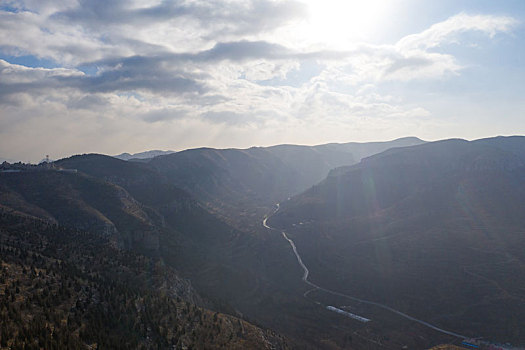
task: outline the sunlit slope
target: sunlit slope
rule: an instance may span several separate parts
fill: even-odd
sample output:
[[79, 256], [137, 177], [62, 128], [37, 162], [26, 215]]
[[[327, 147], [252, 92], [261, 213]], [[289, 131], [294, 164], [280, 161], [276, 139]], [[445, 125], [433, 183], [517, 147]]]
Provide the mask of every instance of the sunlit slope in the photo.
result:
[[525, 137], [487, 139], [470, 142], [462, 140], [448, 140], [411, 147], [394, 149], [365, 159], [357, 165], [334, 170], [324, 181], [281, 205], [281, 210], [268, 221], [273, 225], [284, 228], [293, 238], [310, 272], [310, 279], [329, 288], [387, 304], [423, 319], [467, 335], [524, 344], [525, 340], [521, 325], [525, 324], [525, 175]]

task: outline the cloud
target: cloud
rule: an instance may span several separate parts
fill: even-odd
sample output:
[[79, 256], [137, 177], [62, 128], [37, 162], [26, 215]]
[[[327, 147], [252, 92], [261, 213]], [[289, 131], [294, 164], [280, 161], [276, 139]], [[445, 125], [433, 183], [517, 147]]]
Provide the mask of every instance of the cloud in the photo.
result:
[[103, 95], [95, 94], [90, 94], [88, 95], [84, 95], [77, 98], [72, 98], [68, 101], [67, 106], [68, 109], [91, 110], [103, 109], [108, 106], [112, 102], [109, 98]]
[[85, 92], [97, 93], [112, 92], [145, 91], [152, 93], [164, 94], [203, 93], [206, 89], [204, 85], [191, 77], [187, 72], [162, 72], [155, 70], [134, 70], [116, 69], [107, 71], [95, 76], [71, 77], [60, 77], [56, 79], [58, 84], [62, 87], [75, 88]]
[[399, 40], [395, 47], [402, 51], [417, 49], [427, 49], [432, 48], [457, 41], [460, 34], [470, 31], [480, 32], [486, 34], [490, 37], [494, 37], [497, 33], [508, 32], [518, 24], [517, 20], [511, 17], [503, 16], [481, 15], [470, 15], [463, 13], [451, 17], [446, 20], [433, 25], [426, 30], [420, 33], [409, 35]]
[[291, 0], [168, 1], [146, 4], [140, 1], [131, 1], [118, 0], [109, 2], [98, 0], [43, 2], [23, 1], [9, 3], [19, 11], [0, 11], [0, 47], [2, 51], [13, 55], [28, 54], [53, 60], [62, 64], [73, 66], [82, 61], [90, 61], [116, 57], [139, 55], [146, 56], [165, 51], [179, 52], [202, 51], [221, 41], [236, 41], [249, 38], [253, 39], [303, 17], [306, 11], [303, 3]]
[[433, 51], [431, 49], [458, 42], [462, 40], [462, 34], [469, 32], [479, 32], [492, 38], [498, 33], [506, 33], [513, 29], [518, 23], [515, 19], [507, 16], [473, 15], [462, 13], [451, 17], [444, 21], [435, 24], [422, 32], [406, 36], [397, 42], [394, 47], [397, 54], [389, 63], [384, 71], [383, 77], [390, 79], [411, 80], [409, 79], [442, 77], [448, 74], [457, 74], [463, 68], [452, 55]]
[[245, 41], [239, 41], [241, 42], [218, 43], [211, 49], [200, 53], [194, 56], [195, 60], [210, 61], [214, 61], [227, 59], [234, 61], [242, 61], [252, 59], [267, 59], [271, 60], [288, 58], [292, 56], [292, 51], [280, 45], [262, 41], [253, 42]]
[[161, 66], [168, 69], [172, 66], [177, 64], [208, 63], [214, 63], [226, 60], [237, 62], [241, 62], [251, 60], [270, 60], [293, 59], [301, 55], [283, 46], [265, 41], [249, 41], [243, 40], [236, 42], [221, 42], [217, 43], [210, 49], [197, 52], [179, 53], [174, 53], [165, 51], [151, 56], [137, 55], [126, 57], [116, 57], [90, 62], [83, 62], [79, 65], [88, 66], [117, 67], [120, 69], [135, 69], [137, 68], [149, 70], [154, 66]]
[[463, 35], [469, 32], [477, 32], [487, 35], [490, 39], [498, 33], [506, 33], [512, 30], [518, 23], [515, 19], [506, 16], [472, 15], [461, 13], [441, 22], [434, 24], [429, 28], [419, 33], [406, 36], [393, 45], [384, 45], [378, 46], [363, 44], [347, 52], [332, 53], [331, 56], [335, 58], [330, 65], [330, 74], [336, 76], [337, 81], [355, 85], [370, 82], [397, 81], [405, 81], [427, 79], [437, 79], [458, 74], [463, 67], [453, 55], [446, 53], [444, 49], [437, 53], [436, 48], [443, 47], [448, 44], [461, 41]]
[[[317, 49], [312, 46], [289, 46], [275, 34], [278, 28], [291, 25], [305, 16], [304, 4], [296, 1], [260, 0], [164, 1], [150, 2], [138, 1], [34, 1], [9, 2], [18, 12], [0, 11], [0, 54], [27, 55], [52, 60], [61, 68], [30, 68], [0, 60], [0, 148], [5, 149], [22, 147], [20, 154], [27, 155], [52, 143], [56, 152], [75, 152], [66, 145], [76, 142], [78, 151], [86, 151], [95, 140], [112, 154], [149, 148], [176, 148], [201, 145], [224, 146], [259, 143], [300, 142], [298, 134], [317, 142], [336, 137], [347, 138], [358, 130], [370, 130], [388, 135], [388, 131], [416, 125], [432, 114], [429, 110], [400, 96], [380, 89], [385, 84], [437, 80], [459, 75], [464, 66], [460, 60], [447, 50], [447, 44], [464, 40], [464, 33], [475, 32], [491, 37], [511, 31], [517, 23], [513, 18], [506, 17], [459, 14], [389, 45], [356, 44], [344, 50]], [[138, 149], [112, 147], [112, 141], [131, 146], [140, 141], [143, 146]], [[177, 144], [159, 143], [161, 139], [174, 140]], [[32, 141], [22, 146], [21, 139]]]
[[241, 124], [242, 125], [247, 124], [254, 121], [253, 116], [248, 117], [236, 112], [230, 111], [211, 111], [200, 114], [200, 116], [204, 119], [209, 121], [213, 123], [224, 123], [228, 124], [237, 125]]
[[107, 68], [93, 76], [89, 76], [78, 70], [58, 68], [54, 69], [34, 68], [29, 68], [18, 65], [12, 65], [0, 59], [0, 73], [3, 78], [0, 82], [0, 96], [21, 93], [39, 93], [43, 90], [52, 89], [60, 90], [67, 89], [74, 89], [88, 93], [130, 92], [141, 91], [166, 95], [190, 93], [203, 93], [207, 90], [203, 83], [198, 81], [199, 75], [176, 69], [169, 69], [151, 63], [158, 60], [149, 58], [134, 57], [130, 59], [124, 60], [115, 67]]
[[389, 75], [397, 72], [401, 70], [412, 69], [418, 69], [432, 65], [433, 61], [427, 57], [421, 56], [417, 57], [416, 55], [411, 57], [402, 57], [392, 62], [385, 71], [386, 75]]
[[176, 22], [180, 20], [192, 20], [202, 28], [212, 28], [216, 32], [240, 34], [255, 33], [270, 31], [292, 20], [300, 18], [305, 15], [306, 11], [305, 5], [298, 1], [245, 0], [231, 1], [164, 1], [152, 6], [133, 6], [131, 1], [119, 0], [110, 2], [99, 0], [81, 0], [78, 7], [55, 13], [52, 17], [70, 23], [82, 23], [87, 26], [98, 30], [102, 27], [112, 27], [120, 25], [143, 26], [149, 26], [163, 22]]
[[189, 111], [187, 109], [178, 107], [172, 107], [168, 107], [153, 109], [145, 113], [140, 116], [143, 120], [151, 123], [168, 121], [177, 120], [183, 118], [187, 116]]
[[387, 63], [384, 69], [382, 77], [386, 80], [390, 80], [407, 81], [419, 79], [433, 79], [445, 77], [449, 74], [454, 75], [458, 74], [462, 67], [453, 56], [448, 54], [432, 53], [421, 51], [412, 51], [408, 53], [401, 53]]

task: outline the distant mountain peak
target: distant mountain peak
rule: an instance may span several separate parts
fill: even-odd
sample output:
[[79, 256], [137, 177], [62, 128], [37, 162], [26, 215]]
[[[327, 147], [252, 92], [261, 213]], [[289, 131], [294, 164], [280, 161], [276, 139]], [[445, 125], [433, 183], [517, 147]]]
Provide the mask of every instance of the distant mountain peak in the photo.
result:
[[122, 160], [139, 159], [144, 159], [153, 158], [157, 156], [171, 154], [171, 153], [175, 153], [175, 151], [169, 150], [165, 151], [161, 150], [148, 150], [150, 151], [146, 151], [132, 154], [126, 152], [115, 156], [114, 157]]

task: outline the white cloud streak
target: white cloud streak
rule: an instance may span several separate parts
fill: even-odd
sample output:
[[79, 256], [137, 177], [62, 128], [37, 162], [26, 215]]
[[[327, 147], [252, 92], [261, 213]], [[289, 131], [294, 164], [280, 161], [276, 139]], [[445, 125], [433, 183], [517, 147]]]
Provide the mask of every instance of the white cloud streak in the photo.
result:
[[480, 32], [492, 37], [499, 33], [509, 32], [518, 24], [517, 20], [511, 17], [503, 16], [479, 15], [470, 15], [463, 13], [451, 17], [444, 21], [433, 25], [426, 30], [420, 33], [409, 35], [401, 39], [395, 46], [403, 51], [418, 49], [428, 49], [459, 41], [458, 36], [465, 32], [473, 31]]

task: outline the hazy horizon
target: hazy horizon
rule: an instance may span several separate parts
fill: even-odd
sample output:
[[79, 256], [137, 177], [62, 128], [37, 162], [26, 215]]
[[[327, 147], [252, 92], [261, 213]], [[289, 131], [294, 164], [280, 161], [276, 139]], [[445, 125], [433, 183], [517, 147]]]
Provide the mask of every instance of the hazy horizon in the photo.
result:
[[75, 155], [92, 154], [101, 154], [115, 157], [126, 154], [132, 155], [151, 152], [179, 152], [187, 150], [205, 148], [211, 148], [220, 150], [231, 149], [249, 149], [255, 147], [269, 147], [286, 145], [301, 146], [316, 146], [330, 144], [363, 143], [361, 144], [372, 143], [385, 143], [402, 139], [415, 138], [425, 142], [433, 142], [457, 139], [471, 141], [501, 137], [523, 137], [524, 135], [510, 134], [508, 135], [495, 135], [477, 138], [470, 138], [452, 137], [432, 140], [420, 138], [420, 137], [411, 135], [407, 136], [403, 136], [391, 139], [363, 141], [355, 141], [351, 140], [345, 141], [333, 141], [318, 143], [307, 144], [305, 143], [285, 143], [287, 142], [265, 145], [250, 145], [242, 147], [215, 147], [205, 145], [174, 150], [172, 149], [145, 149], [134, 152], [124, 151], [117, 154], [112, 154], [100, 152], [89, 152], [89, 151], [74, 153], [63, 152], [62, 156], [56, 157], [46, 154], [37, 159], [24, 160], [22, 159], [16, 159], [0, 156], [0, 163], [6, 161], [10, 163], [19, 162], [36, 164], [42, 161], [49, 155], [51, 161], [67, 158]]
[[107, 154], [134, 153], [152, 149], [179, 150], [198, 147], [241, 148], [287, 143], [308, 145], [335, 142], [361, 142], [390, 140], [410, 135], [429, 141], [448, 138], [476, 139], [498, 135], [525, 134], [523, 95], [525, 72], [523, 63], [525, 3], [518, 1], [446, 1], [420, 2], [411, 0], [352, 2], [305, 0], [241, 0], [226, 2], [116, 1], [110, 6], [100, 1], [0, 1], [0, 157], [36, 162], [46, 154], [56, 159], [72, 154], [93, 152]]

